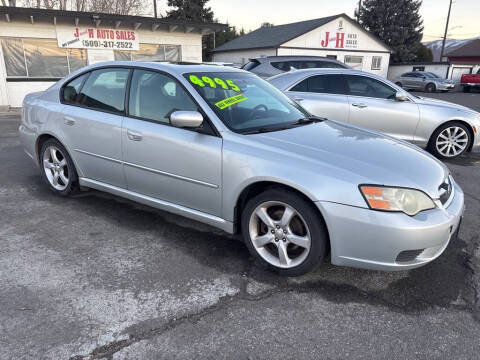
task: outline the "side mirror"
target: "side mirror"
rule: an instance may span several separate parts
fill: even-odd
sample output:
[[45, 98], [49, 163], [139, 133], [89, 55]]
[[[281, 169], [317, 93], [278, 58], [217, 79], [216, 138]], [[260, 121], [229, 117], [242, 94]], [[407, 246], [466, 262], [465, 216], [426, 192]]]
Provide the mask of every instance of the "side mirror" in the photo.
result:
[[405, 93], [400, 92], [396, 92], [395, 96], [395, 100], [397, 101], [404, 102], [402, 101], [407, 101], [408, 99], [407, 95], [403, 94]]
[[172, 126], [180, 128], [199, 128], [203, 122], [203, 118], [202, 114], [196, 111], [174, 111], [170, 116], [170, 121]]

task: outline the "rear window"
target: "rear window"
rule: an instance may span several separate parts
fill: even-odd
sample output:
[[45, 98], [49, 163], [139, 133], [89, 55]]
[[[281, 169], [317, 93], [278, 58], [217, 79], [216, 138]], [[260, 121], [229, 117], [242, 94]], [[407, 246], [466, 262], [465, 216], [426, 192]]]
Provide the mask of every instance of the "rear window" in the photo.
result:
[[253, 69], [259, 65], [260, 65], [260, 62], [256, 60], [251, 60], [242, 67], [243, 70], [249, 71]]

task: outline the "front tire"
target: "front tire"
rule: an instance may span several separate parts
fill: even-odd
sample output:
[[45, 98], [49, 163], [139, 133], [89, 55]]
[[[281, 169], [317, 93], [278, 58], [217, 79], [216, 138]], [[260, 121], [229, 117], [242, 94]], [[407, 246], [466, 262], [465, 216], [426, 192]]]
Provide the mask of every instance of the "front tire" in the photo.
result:
[[425, 92], [429, 93], [433, 93], [436, 91], [436, 87], [435, 84], [431, 83], [430, 83], [425, 86]]
[[472, 140], [470, 132], [464, 124], [457, 122], [450, 122], [441, 126], [433, 133], [429, 143], [429, 149], [432, 154], [441, 159], [452, 159], [461, 155], [466, 152], [469, 148]]
[[327, 230], [323, 220], [312, 203], [292, 191], [278, 188], [268, 190], [250, 199], [247, 203], [242, 213], [241, 225], [244, 241], [254, 259], [263, 267], [285, 276], [297, 276], [305, 274], [319, 264], [325, 256], [328, 238]]
[[60, 196], [67, 196], [78, 191], [78, 176], [73, 162], [64, 146], [56, 139], [50, 138], [42, 145], [40, 153], [40, 164], [42, 171], [42, 177], [49, 187], [51, 191]]

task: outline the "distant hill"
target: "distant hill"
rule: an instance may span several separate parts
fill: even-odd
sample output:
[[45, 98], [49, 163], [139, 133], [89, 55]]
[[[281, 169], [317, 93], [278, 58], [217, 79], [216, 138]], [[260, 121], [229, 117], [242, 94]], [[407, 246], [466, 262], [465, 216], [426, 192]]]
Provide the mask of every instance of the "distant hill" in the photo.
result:
[[[440, 61], [440, 56], [442, 44], [442, 40], [434, 40], [436, 41], [423, 42], [424, 45], [431, 49], [433, 56], [433, 61]], [[445, 45], [445, 50], [444, 52], [445, 54], [463, 45], [472, 40], [480, 38], [480, 36], [476, 38], [465, 39], [459, 40], [451, 39], [447, 39]]]

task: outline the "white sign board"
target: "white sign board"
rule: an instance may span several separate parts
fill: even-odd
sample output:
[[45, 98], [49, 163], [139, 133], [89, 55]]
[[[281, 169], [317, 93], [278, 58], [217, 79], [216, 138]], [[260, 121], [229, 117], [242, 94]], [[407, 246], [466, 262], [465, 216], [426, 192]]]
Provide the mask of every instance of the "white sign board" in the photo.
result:
[[57, 33], [58, 47], [63, 48], [103, 49], [124, 50], [139, 50], [139, 41], [138, 32], [131, 30], [109, 29], [103, 29], [92, 27], [57, 27], [56, 30]]
[[332, 32], [327, 31], [321, 34], [320, 42], [321, 48], [340, 49], [354, 49], [358, 48], [358, 42], [356, 33], [347, 33], [341, 30]]

